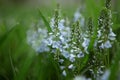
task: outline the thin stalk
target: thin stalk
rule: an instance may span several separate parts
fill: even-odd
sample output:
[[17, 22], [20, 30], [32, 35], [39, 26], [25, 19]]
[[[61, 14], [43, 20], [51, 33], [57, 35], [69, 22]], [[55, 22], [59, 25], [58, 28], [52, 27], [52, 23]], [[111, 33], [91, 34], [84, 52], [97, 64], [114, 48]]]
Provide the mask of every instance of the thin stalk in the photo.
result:
[[10, 63], [15, 77], [16, 75], [15, 66], [14, 68], [12, 57], [10, 53], [10, 48], [9, 50], [9, 57]]

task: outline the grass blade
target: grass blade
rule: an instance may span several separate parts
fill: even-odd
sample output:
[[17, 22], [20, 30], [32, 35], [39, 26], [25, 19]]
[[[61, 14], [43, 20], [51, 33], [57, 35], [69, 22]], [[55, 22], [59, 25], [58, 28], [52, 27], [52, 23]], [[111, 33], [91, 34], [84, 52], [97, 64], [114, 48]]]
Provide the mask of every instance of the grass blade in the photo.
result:
[[39, 9], [39, 14], [42, 19], [44, 22], [47, 28], [48, 32], [52, 32], [52, 30], [48, 22]]
[[4, 34], [0, 39], [0, 46], [1, 46], [9, 35], [14, 29], [15, 31], [16, 26], [14, 26], [14, 27]]

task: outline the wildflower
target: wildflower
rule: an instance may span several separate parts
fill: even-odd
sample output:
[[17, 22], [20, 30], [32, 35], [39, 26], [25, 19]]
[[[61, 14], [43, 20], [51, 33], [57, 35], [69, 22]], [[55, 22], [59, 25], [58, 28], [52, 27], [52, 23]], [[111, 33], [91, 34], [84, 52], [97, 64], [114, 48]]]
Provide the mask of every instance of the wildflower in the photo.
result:
[[39, 27], [38, 30], [38, 31], [33, 30], [29, 30], [27, 33], [27, 37], [28, 43], [29, 44], [34, 48], [32, 49], [36, 49], [34, 50], [39, 53], [49, 51], [49, 47], [47, 45], [45, 40], [43, 39], [47, 37], [47, 31], [43, 29], [42, 31]]
[[78, 59], [79, 58], [84, 57], [84, 53], [83, 52], [79, 52], [81, 53], [77, 54]]
[[100, 38], [102, 34], [101, 35], [101, 30], [96, 31], [98, 32], [98, 33], [97, 37]]
[[104, 43], [104, 47], [107, 48], [111, 48], [112, 46], [110, 42], [111, 41], [107, 41]]
[[71, 63], [68, 67], [68, 69], [73, 69], [74, 67], [73, 63], [72, 65]]
[[65, 67], [66, 66], [60, 66], [60, 68], [62, 71]]
[[64, 49], [61, 53], [65, 58], [69, 58], [70, 56], [69, 52], [65, 50]]
[[89, 77], [88, 79], [83, 76], [74, 76], [76, 77], [72, 80], [91, 80]]
[[115, 39], [116, 35], [115, 34], [112, 30], [111, 25], [112, 27], [111, 16], [111, 11], [108, 9], [106, 8], [102, 10], [100, 15], [99, 22], [98, 34], [97, 38], [98, 36], [98, 45], [100, 49], [111, 48], [112, 47], [112, 43]]
[[83, 46], [85, 51], [87, 52], [87, 50], [90, 40], [88, 38], [84, 38], [84, 42], [82, 43], [82, 47]]
[[72, 62], [76, 61], [75, 60], [75, 56], [76, 57], [74, 54], [70, 54], [69, 60]]
[[110, 28], [110, 33], [108, 35], [108, 39], [112, 40], [112, 41], [116, 39], [115, 37], [117, 36], [115, 34], [112, 30], [112, 28]]
[[83, 40], [82, 47], [83, 47], [85, 52], [88, 54], [89, 53], [88, 50], [87, 51], [90, 41], [90, 40], [93, 34], [93, 22], [91, 16], [88, 20], [88, 22], [87, 27], [88, 25], [87, 30], [84, 34], [84, 38], [83, 36], [84, 42]]
[[106, 70], [104, 74], [102, 76], [100, 80], [108, 80], [109, 79], [110, 71], [111, 70]]
[[67, 76], [65, 69], [62, 73], [64, 75], [62, 76]]
[[74, 14], [74, 22], [80, 21], [80, 24], [83, 28], [84, 26], [85, 20], [81, 13], [80, 12], [79, 8]]
[[64, 61], [64, 59], [59, 59], [59, 62], [62, 64]]

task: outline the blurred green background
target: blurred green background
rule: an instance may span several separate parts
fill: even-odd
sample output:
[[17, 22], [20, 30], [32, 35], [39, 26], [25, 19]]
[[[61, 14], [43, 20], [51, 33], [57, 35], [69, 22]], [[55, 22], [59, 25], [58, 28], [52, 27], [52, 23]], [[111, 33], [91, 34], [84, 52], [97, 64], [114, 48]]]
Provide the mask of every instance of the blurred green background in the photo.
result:
[[[50, 20], [49, 19], [52, 15], [54, 12], [55, 7], [56, 9], [56, 3], [60, 3], [62, 10], [63, 14], [67, 16], [71, 19], [72, 18], [74, 13], [78, 7], [82, 5], [82, 6], [86, 5], [84, 16], [87, 17], [91, 16], [96, 20], [95, 25], [97, 22], [97, 18], [99, 15], [100, 10], [103, 8], [105, 0], [0, 0], [0, 80], [24, 80], [62, 80], [59, 75], [59, 73], [56, 73], [57, 69], [56, 66], [53, 65], [57, 64], [51, 58], [47, 59], [43, 57], [46, 56], [47, 53], [39, 55], [36, 55], [36, 53], [27, 43], [26, 36], [26, 32], [30, 27], [32, 24], [33, 23], [38, 24], [41, 18], [39, 15], [38, 10], [40, 9], [44, 16], [46, 16], [46, 19]], [[120, 4], [120, 0], [112, 0], [112, 5], [113, 23], [114, 21], [113, 28], [114, 31], [117, 35], [117, 40], [120, 41]], [[48, 68], [49, 65], [49, 70]]]

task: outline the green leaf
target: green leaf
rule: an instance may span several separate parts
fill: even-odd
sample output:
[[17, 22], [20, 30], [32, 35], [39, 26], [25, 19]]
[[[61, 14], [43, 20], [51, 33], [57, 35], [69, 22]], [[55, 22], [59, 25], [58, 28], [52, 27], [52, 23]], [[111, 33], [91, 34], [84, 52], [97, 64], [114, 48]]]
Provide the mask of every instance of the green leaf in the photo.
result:
[[26, 80], [26, 77], [31, 65], [32, 65], [32, 63], [35, 57], [35, 55], [32, 50], [29, 54], [31, 55], [28, 55], [26, 59], [24, 59], [26, 60], [22, 62], [23, 65], [21, 67], [19, 71], [19, 73], [17, 73], [17, 74], [14, 78], [14, 80]]
[[0, 39], [0, 46], [1, 46], [9, 35], [14, 29], [15, 31], [16, 26], [13, 26], [15, 27], [11, 27], [13, 28], [11, 29], [3, 35]]
[[44, 22], [47, 28], [48, 32], [52, 32], [52, 30], [48, 22], [39, 9], [39, 14], [42, 19]]

